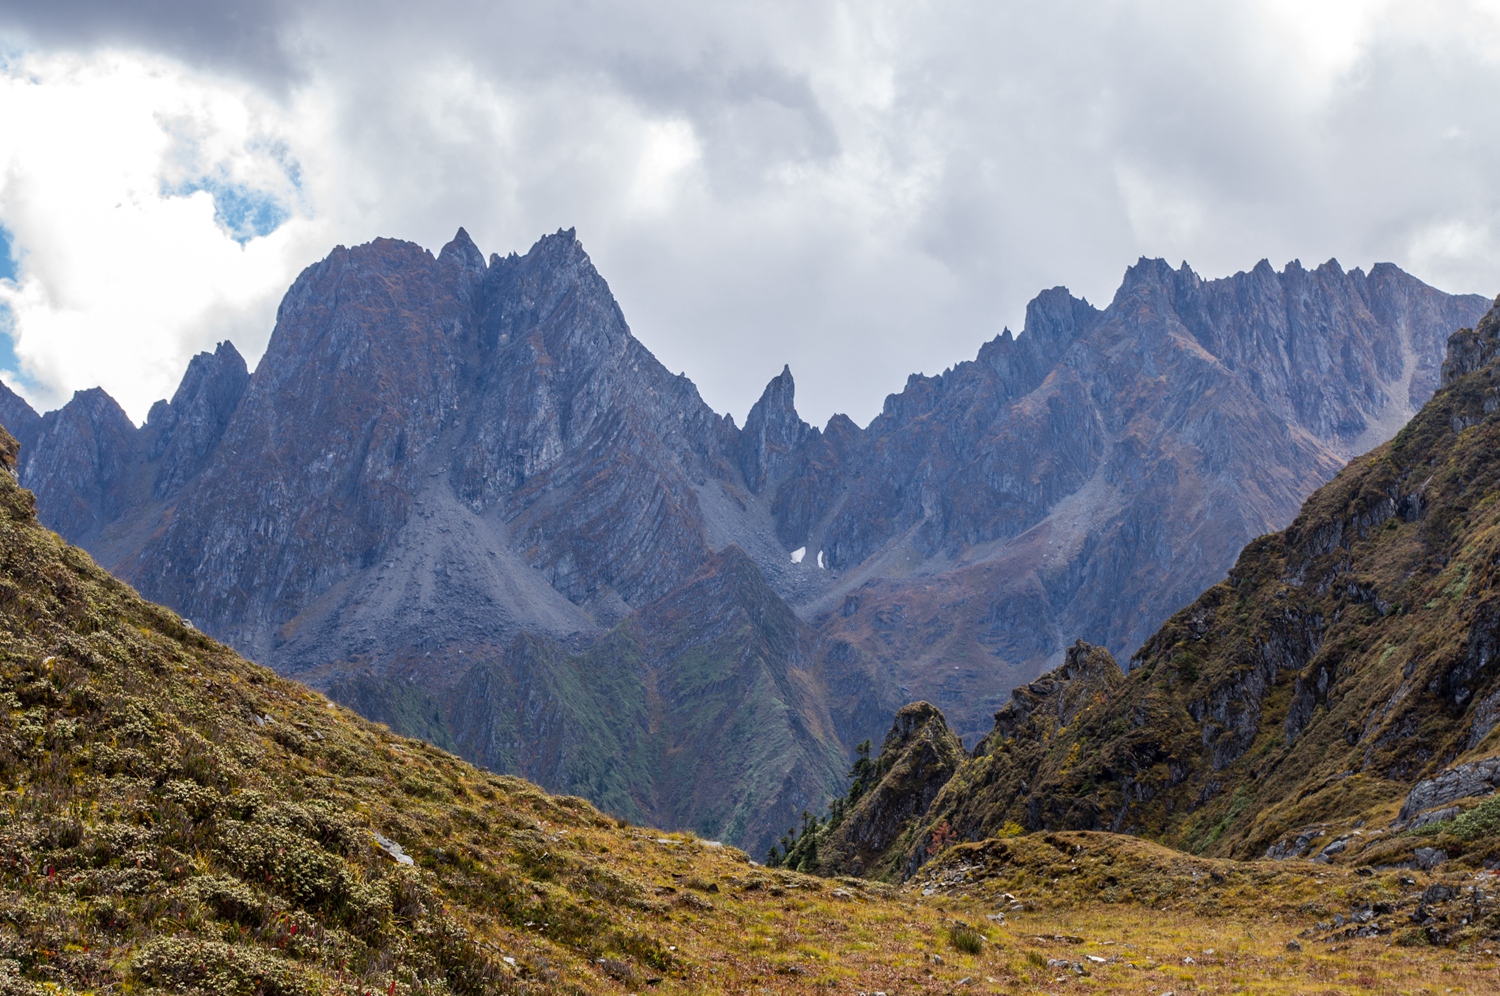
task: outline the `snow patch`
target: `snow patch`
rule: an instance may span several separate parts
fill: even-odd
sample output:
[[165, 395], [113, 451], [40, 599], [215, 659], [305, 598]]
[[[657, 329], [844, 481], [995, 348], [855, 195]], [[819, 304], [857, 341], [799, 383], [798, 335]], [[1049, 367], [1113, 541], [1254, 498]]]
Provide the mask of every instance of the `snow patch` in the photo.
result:
[[817, 565], [819, 569], [826, 569], [824, 564], [823, 555], [823, 551], [819, 550], [817, 556]]
[[800, 564], [805, 556], [806, 550], [805, 546], [792, 551], [790, 557], [792, 564]]

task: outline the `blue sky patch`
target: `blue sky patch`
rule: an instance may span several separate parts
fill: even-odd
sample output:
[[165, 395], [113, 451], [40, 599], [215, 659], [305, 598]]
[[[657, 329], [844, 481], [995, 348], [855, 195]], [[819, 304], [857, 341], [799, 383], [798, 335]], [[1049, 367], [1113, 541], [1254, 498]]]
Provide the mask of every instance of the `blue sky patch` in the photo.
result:
[[201, 177], [163, 190], [167, 196], [188, 196], [201, 190], [211, 195], [215, 206], [215, 221], [242, 245], [254, 238], [270, 234], [290, 218], [290, 212], [274, 196], [247, 186], [236, 184], [214, 177]]
[[[13, 334], [13, 314], [8, 305], [0, 304], [0, 369], [18, 374], [20, 365], [14, 349]], [[0, 279], [16, 280], [17, 272], [14, 256], [13, 234], [7, 229], [0, 225]]]
[[13, 323], [13, 315], [8, 305], [0, 304], [0, 370], [19, 376], [20, 364], [14, 348], [14, 342], [12, 337]]
[[7, 279], [14, 280], [18, 276], [14, 258], [13, 237], [10, 231], [0, 225], [0, 279]]
[[[14, 314], [9, 305], [0, 302], [0, 371], [5, 371], [20, 383], [29, 387], [34, 385], [34, 381], [22, 372], [19, 359], [15, 351], [14, 332]], [[10, 230], [0, 225], [0, 279], [15, 280], [18, 274], [14, 237]]]

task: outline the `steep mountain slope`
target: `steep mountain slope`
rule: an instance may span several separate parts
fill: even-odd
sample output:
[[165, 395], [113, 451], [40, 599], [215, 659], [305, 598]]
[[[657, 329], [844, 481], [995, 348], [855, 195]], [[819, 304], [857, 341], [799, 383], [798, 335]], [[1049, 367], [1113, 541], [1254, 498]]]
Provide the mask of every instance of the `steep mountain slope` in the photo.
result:
[[1500, 858], [1500, 810], [1483, 800], [1499, 785], [1500, 605], [1493, 589], [1500, 560], [1500, 305], [1499, 301], [1475, 328], [1454, 334], [1442, 372], [1442, 389], [1392, 441], [1357, 459], [1309, 500], [1288, 530], [1251, 542], [1226, 580], [1210, 588], [1144, 643], [1125, 675], [1104, 649], [1078, 644], [1063, 669], [1016, 691], [987, 738], [942, 789], [899, 857], [908, 873], [922, 861], [934, 832], [969, 840], [996, 835], [1008, 822], [1027, 829], [1105, 829], [1139, 834], [1194, 852], [1249, 857], [1315, 856], [1325, 862], [1430, 864], [1453, 859], [1471, 867]]
[[746, 555], [732, 546], [709, 561], [696, 577], [633, 616], [585, 652], [573, 656], [554, 643], [533, 637], [521, 637], [505, 652], [469, 671], [447, 696], [447, 728], [459, 752], [494, 770], [535, 772], [548, 784], [598, 801], [611, 812], [742, 841], [761, 854], [801, 810], [818, 804], [842, 775], [847, 744], [888, 716], [869, 691], [879, 686], [875, 675], [856, 670], [857, 656], [819, 637], [778, 598]]
[[[1152, 627], [1221, 575], [1248, 537], [1283, 524], [1358, 437], [1389, 434], [1430, 387], [1440, 336], [1480, 313], [1478, 301], [1441, 294], [1393, 268], [1256, 271], [1218, 282], [1143, 260], [1104, 312], [1055, 288], [1034, 300], [1022, 335], [987, 343], [977, 359], [935, 378], [915, 377], [867, 430], [840, 416], [818, 431], [797, 417], [790, 370], [773, 379], [741, 429], [708, 409], [688, 379], [668, 373], [636, 339], [572, 231], [543, 238], [524, 256], [484, 258], [462, 230], [438, 255], [393, 239], [337, 251], [304, 272], [285, 298], [267, 352], [252, 375], [229, 343], [194, 360], [177, 394], [137, 430], [101, 391], [40, 417], [7, 391], [0, 410], [26, 436], [21, 479], [38, 493], [42, 517], [117, 573], [255, 659], [327, 689], [370, 716], [558, 790], [582, 792], [624, 814], [762, 848], [800, 811], [833, 793], [855, 742], [879, 735], [900, 702], [925, 696], [948, 710], [956, 732], [975, 740], [1001, 698], [1060, 658], [1065, 633], [1115, 646]], [[715, 730], [712, 751], [683, 747], [700, 730]]]
[[[807, 872], [840, 872], [874, 878], [891, 878], [898, 869], [885, 866], [910, 842], [937, 793], [948, 782], [967, 756], [961, 741], [947, 726], [940, 711], [927, 702], [909, 704], [899, 711], [876, 760], [861, 756], [850, 773], [852, 783], [846, 796], [835, 800], [826, 818], [813, 818], [807, 813], [794, 841], [790, 836], [782, 839], [780, 851], [772, 851], [773, 863]], [[867, 753], [868, 741], [859, 748]]]

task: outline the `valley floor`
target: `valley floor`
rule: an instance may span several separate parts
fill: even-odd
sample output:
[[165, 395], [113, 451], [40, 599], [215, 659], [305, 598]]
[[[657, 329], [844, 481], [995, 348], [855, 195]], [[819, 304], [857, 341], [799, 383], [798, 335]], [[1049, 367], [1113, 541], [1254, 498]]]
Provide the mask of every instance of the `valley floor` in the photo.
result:
[[[1425, 927], [1412, 926], [1410, 912], [1430, 885], [1443, 880], [1419, 871], [1396, 870], [1367, 877], [1306, 862], [1232, 862], [1193, 858], [1141, 841], [1101, 834], [1038, 835], [1006, 841], [1014, 859], [996, 874], [978, 857], [995, 842], [954, 848], [906, 887], [897, 888], [850, 878], [824, 879], [723, 860], [737, 855], [685, 838], [634, 831], [629, 854], [622, 857], [661, 906], [652, 928], [678, 959], [658, 980], [631, 975], [611, 980], [607, 963], [598, 967], [600, 991], [771, 993], [1104, 993], [1403, 994], [1500, 993], [1500, 944], [1473, 937], [1452, 946], [1433, 946]], [[1102, 900], [1110, 888], [1087, 870], [1049, 880], [1037, 852], [1055, 852], [1058, 837], [1086, 851], [1064, 865], [1105, 864], [1134, 899]], [[1357, 919], [1342, 930], [1317, 929], [1368, 906], [1386, 912], [1381, 935], [1359, 938]], [[1434, 906], [1434, 929], [1467, 927]]]

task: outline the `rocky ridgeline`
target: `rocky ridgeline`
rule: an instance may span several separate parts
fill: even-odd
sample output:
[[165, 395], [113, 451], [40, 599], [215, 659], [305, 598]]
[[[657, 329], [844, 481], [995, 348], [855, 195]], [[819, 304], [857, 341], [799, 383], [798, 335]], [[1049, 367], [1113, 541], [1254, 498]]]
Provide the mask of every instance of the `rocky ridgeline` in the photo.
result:
[[797, 416], [790, 370], [774, 378], [741, 427], [708, 409], [689, 380], [669, 373], [637, 339], [572, 231], [544, 237], [527, 254], [485, 258], [462, 230], [439, 254], [389, 239], [337, 250], [301, 274], [283, 301], [268, 349], [252, 374], [231, 344], [194, 359], [177, 393], [137, 429], [103, 391], [87, 391], [42, 417], [0, 387], [0, 418], [22, 441], [20, 472], [47, 522], [133, 584], [256, 659], [311, 682], [399, 729], [639, 818], [762, 849], [804, 809], [836, 792], [854, 743], [878, 735], [901, 703], [925, 697], [946, 710], [957, 734], [977, 738], [1008, 693], [1062, 660], [1067, 639], [1080, 635], [1119, 654], [1223, 574], [1246, 539], [1287, 523], [1304, 497], [1361, 445], [1386, 437], [1436, 388], [1444, 336], [1481, 315], [1480, 299], [1441, 294], [1393, 267], [1256, 269], [1214, 282], [1143, 259], [1103, 311], [1056, 287], [1030, 304], [1023, 333], [987, 342], [974, 360], [934, 377], [914, 376], [865, 430], [839, 415], [819, 430]]
[[[1058, 670], [1014, 691], [991, 731], [942, 788], [910, 833], [876, 861], [910, 875], [943, 846], [1023, 831], [1098, 830], [1137, 834], [1192, 853], [1280, 862], [1305, 858], [1319, 865], [1485, 876], [1500, 865], [1500, 757], [1496, 753], [1500, 628], [1492, 577], [1500, 558], [1500, 351], [1500, 306], [1471, 331], [1462, 329], [1451, 338], [1454, 357], [1490, 356], [1481, 366], [1450, 358], [1446, 385], [1393, 441], [1360, 458], [1310, 498], [1290, 528], [1250, 543], [1227, 579], [1211, 588], [1151, 636], [1123, 672], [1106, 650], [1078, 642]], [[1344, 933], [1371, 927], [1378, 912], [1328, 927]]]

